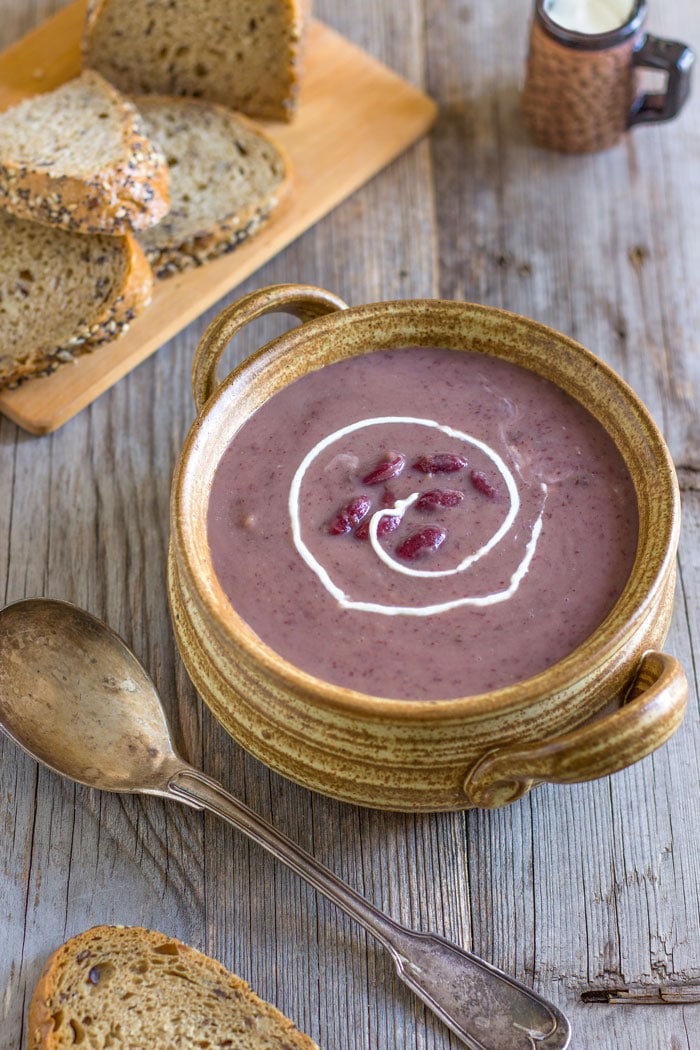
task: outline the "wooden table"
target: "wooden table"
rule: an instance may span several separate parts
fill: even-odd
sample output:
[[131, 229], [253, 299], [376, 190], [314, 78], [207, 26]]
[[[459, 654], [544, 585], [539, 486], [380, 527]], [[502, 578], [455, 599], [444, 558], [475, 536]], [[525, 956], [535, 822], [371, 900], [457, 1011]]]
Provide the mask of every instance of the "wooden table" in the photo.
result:
[[[687, 718], [674, 739], [654, 756], [609, 779], [571, 787], [543, 787], [505, 810], [416, 816], [362, 810], [319, 797], [271, 773], [227, 738], [192, 689], [174, 646], [166, 598], [165, 572], [170, 474], [193, 413], [189, 375], [194, 349], [212, 309], [55, 434], [37, 439], [0, 419], [0, 576], [3, 602], [44, 594], [75, 601], [106, 619], [133, 647], [157, 680], [184, 753], [397, 919], [456, 939], [554, 999], [572, 1018], [575, 1050], [697, 1050], [700, 1045], [700, 746], [696, 668], [700, 646], [700, 113], [697, 93], [675, 124], [636, 129], [623, 145], [586, 159], [549, 154], [532, 147], [520, 123], [518, 99], [527, 42], [530, 0], [401, 0], [316, 0], [317, 15], [437, 99], [441, 108], [435, 131], [246, 282], [241, 291], [288, 279], [325, 285], [353, 304], [381, 298], [437, 296], [496, 304], [541, 320], [575, 337], [620, 371], [644, 400], [665, 433], [679, 470], [684, 514], [675, 616], [667, 646], [684, 664], [692, 687]], [[384, 952], [284, 868], [215, 820], [156, 800], [105, 795], [64, 782], [0, 740], [0, 1050], [19, 1050], [24, 1040], [28, 998], [46, 956], [59, 942], [97, 922], [136, 923], [167, 931], [216, 956], [292, 1017], [327, 1050], [442, 1050], [459, 1044], [399, 983]], [[7, 45], [62, 5], [60, 0], [0, 0], [0, 44]], [[650, 5], [653, 30], [700, 45], [700, 10], [696, 0]], [[283, 321], [258, 322], [231, 352], [231, 362], [277, 332]], [[612, 1003], [585, 1001], [605, 991]]]

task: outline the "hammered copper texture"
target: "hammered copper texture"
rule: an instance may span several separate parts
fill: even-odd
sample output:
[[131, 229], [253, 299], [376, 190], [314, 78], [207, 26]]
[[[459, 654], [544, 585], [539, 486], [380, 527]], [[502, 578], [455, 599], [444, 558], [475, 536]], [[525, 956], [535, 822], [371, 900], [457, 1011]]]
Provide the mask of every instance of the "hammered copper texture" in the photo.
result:
[[635, 98], [635, 78], [632, 60], [635, 38], [631, 37], [618, 45], [599, 50], [579, 49], [558, 42], [535, 20], [532, 25], [522, 105], [523, 118], [536, 144], [550, 149], [574, 153], [587, 153], [610, 148], [618, 142], [626, 130], [629, 114]]

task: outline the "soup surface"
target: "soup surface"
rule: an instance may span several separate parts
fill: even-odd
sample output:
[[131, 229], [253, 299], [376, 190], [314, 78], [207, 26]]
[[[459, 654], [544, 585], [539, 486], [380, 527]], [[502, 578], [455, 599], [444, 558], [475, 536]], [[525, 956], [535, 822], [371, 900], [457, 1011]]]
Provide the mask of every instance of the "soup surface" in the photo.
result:
[[435, 699], [474, 695], [530, 677], [570, 653], [603, 621], [622, 591], [633, 564], [638, 534], [637, 500], [626, 466], [606, 431], [579, 404], [553, 384], [518, 366], [478, 353], [411, 347], [374, 353], [329, 365], [292, 383], [263, 404], [235, 435], [215, 473], [208, 510], [208, 538], [215, 571], [232, 605], [265, 643], [297, 667], [333, 683], [386, 698]]

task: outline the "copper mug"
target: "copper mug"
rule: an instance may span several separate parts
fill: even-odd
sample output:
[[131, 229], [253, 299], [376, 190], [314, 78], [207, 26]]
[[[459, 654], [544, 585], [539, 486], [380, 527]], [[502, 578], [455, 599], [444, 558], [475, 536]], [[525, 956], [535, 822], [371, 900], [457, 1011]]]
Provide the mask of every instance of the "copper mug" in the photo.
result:
[[[573, 153], [585, 153], [610, 148], [619, 141], [627, 129], [637, 124], [670, 120], [678, 114], [688, 97], [694, 53], [687, 45], [652, 36], [645, 31], [647, 9], [645, 0], [636, 0], [624, 24], [602, 32], [584, 32], [577, 28], [565, 28], [552, 14], [552, 0], [536, 0], [530, 35], [530, 45], [522, 103], [523, 119], [537, 146]], [[665, 90], [659, 93], [640, 92], [638, 73], [642, 68], [661, 71], [667, 75]]]

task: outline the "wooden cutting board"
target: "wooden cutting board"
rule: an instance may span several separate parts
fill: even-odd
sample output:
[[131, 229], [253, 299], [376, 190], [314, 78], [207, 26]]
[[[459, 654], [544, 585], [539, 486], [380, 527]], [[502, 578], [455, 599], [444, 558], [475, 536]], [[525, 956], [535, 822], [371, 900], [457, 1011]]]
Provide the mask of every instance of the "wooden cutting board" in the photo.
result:
[[[331, 29], [317, 21], [312, 21], [307, 48], [307, 60], [298, 113], [292, 125], [268, 124], [267, 129], [287, 150], [295, 171], [294, 190], [259, 234], [230, 254], [197, 269], [158, 282], [152, 303], [122, 338], [68, 364], [49, 377], [29, 380], [17, 389], [0, 393], [0, 411], [29, 432], [42, 435], [58, 428], [315, 223], [427, 131], [435, 118], [436, 108], [432, 100]], [[0, 111], [31, 94], [50, 90], [80, 72], [79, 42], [86, 0], [77, 0], [0, 55]]]

